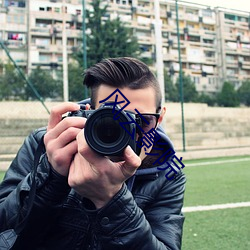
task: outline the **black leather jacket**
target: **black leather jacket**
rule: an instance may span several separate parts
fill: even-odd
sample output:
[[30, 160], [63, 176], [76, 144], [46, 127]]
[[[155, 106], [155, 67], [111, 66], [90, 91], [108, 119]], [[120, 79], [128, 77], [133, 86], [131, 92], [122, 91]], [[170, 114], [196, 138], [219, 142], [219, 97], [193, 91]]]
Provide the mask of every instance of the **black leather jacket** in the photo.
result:
[[[42, 152], [36, 174], [36, 191], [32, 209], [27, 218], [26, 223], [13, 248], [23, 250], [33, 249], [62, 250], [78, 249], [135, 250], [181, 249], [182, 230], [184, 218], [181, 212], [185, 186], [185, 175], [180, 171], [173, 180], [169, 181], [165, 177], [166, 171], [159, 171], [156, 167], [144, 168], [139, 168], [134, 176], [130, 178], [113, 199], [103, 208], [96, 210], [92, 203], [88, 200], [83, 199], [68, 186], [67, 179], [53, 171], [49, 163], [45, 152]], [[10, 229], [15, 229], [27, 214], [28, 198], [32, 183], [34, 155], [39, 142], [46, 131], [45, 127], [36, 131], [27, 137], [7, 172], [0, 186], [0, 233]], [[168, 138], [161, 129], [158, 129], [163, 140], [168, 142], [168, 147], [172, 145]]]

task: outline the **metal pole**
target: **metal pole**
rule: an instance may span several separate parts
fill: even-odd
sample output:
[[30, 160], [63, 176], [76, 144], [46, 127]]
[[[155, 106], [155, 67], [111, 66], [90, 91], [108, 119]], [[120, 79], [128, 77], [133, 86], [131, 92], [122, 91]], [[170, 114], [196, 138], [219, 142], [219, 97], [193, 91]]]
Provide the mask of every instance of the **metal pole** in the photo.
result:
[[161, 90], [162, 94], [162, 104], [164, 104], [165, 100], [165, 95], [164, 76], [164, 67], [163, 63], [162, 46], [162, 36], [161, 25], [162, 27], [160, 16], [159, 0], [155, 0], [154, 2], [155, 22], [154, 27], [155, 25], [155, 38], [156, 58], [156, 62], [157, 78], [160, 85]]
[[178, 48], [179, 67], [179, 90], [180, 94], [181, 110], [182, 128], [182, 133], [183, 145], [183, 149], [184, 153], [186, 151], [185, 144], [185, 132], [184, 115], [183, 98], [183, 86], [182, 69], [181, 53], [180, 46], [180, 37], [179, 26], [178, 9], [178, 5], [177, 0], [175, 0], [176, 10], [176, 16], [177, 30]]
[[[82, 9], [83, 7], [82, 14], [82, 30], [83, 46], [83, 66], [84, 70], [87, 69], [87, 51], [86, 47], [87, 45], [86, 28], [86, 21], [85, 23], [86, 17], [86, 11], [85, 0], [82, 0]], [[84, 86], [84, 98], [86, 99], [88, 96], [88, 91], [86, 86]]]
[[63, 16], [62, 25], [62, 41], [63, 59], [63, 94], [64, 100], [66, 103], [69, 99], [68, 81], [68, 67], [67, 42], [66, 25], [66, 18], [65, 14], [66, 10], [65, 0], [63, 0], [62, 7], [62, 18]]

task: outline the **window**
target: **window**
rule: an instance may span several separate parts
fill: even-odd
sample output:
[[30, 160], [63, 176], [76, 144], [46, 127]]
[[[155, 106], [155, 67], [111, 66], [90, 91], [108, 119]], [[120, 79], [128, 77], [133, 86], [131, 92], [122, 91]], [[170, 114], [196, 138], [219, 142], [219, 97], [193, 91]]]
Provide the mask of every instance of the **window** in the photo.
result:
[[202, 16], [207, 17], [212, 17], [212, 11], [209, 9], [203, 9], [202, 12]]
[[193, 81], [195, 84], [199, 84], [200, 82], [200, 77], [193, 77]]
[[42, 62], [48, 62], [52, 59], [51, 58], [49, 55], [45, 54], [40, 54], [39, 57], [39, 61]]
[[203, 42], [207, 44], [213, 44], [214, 42], [214, 40], [204, 39], [203, 38]]
[[236, 18], [234, 15], [226, 14], [225, 15], [225, 19], [232, 20], [234, 21]]
[[24, 41], [25, 39], [25, 34], [15, 33], [13, 33], [9, 32], [8, 35], [8, 40], [13, 40]]

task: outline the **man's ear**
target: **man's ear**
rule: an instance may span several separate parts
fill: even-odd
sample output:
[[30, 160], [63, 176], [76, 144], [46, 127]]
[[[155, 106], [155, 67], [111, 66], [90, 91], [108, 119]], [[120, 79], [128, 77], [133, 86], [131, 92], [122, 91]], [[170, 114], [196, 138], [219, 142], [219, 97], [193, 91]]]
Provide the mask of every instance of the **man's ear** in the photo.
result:
[[161, 111], [160, 116], [158, 121], [158, 125], [162, 122], [166, 112], [166, 107], [163, 107]]

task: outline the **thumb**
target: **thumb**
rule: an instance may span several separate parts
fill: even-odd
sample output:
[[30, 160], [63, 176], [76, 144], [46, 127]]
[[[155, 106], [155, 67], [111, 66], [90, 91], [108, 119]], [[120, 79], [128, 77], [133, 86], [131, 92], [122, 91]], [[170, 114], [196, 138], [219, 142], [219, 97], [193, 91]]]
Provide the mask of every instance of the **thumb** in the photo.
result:
[[130, 146], [127, 146], [125, 150], [124, 151], [124, 161], [125, 161], [123, 165], [122, 164], [122, 168], [123, 174], [127, 177], [128, 177], [132, 176], [137, 169], [141, 164], [141, 160], [139, 156], [134, 152]]

